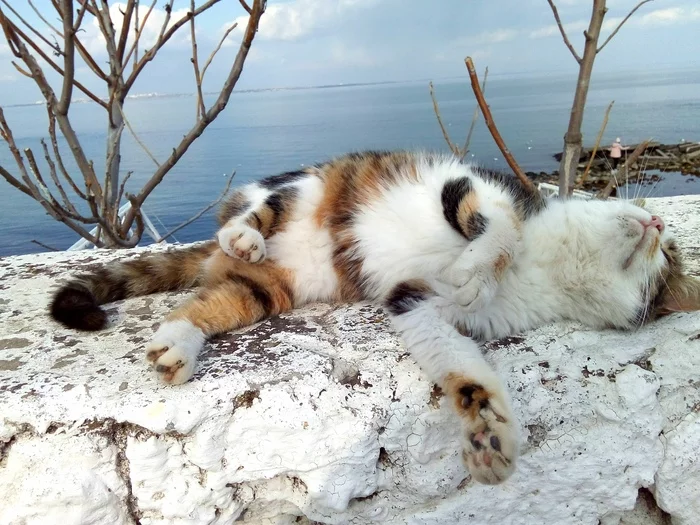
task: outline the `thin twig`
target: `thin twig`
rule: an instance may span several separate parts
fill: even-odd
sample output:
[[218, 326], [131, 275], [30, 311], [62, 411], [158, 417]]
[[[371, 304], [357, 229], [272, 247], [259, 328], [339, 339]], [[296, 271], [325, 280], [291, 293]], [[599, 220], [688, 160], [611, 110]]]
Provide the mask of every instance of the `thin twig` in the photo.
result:
[[190, 0], [191, 10], [192, 15], [190, 18], [192, 53], [191, 61], [193, 65], [197, 91], [197, 112], [198, 118], [204, 118], [206, 111], [204, 103], [202, 88], [202, 76], [200, 75], [195, 26], [195, 17], [193, 14], [195, 10], [195, 0]]
[[[156, 4], [156, 0], [153, 0], [143, 20], [139, 26], [138, 13], [138, 6], [137, 8], [135, 26], [135, 38], [126, 56], [122, 62], [122, 70], [120, 74], [124, 71], [131, 58], [131, 57], [134, 52], [138, 53], [138, 46], [143, 30], [152, 11]], [[135, 58], [135, 64], [137, 61], [137, 55]]]
[[[461, 152], [460, 158], [463, 159], [465, 158], [469, 150], [470, 145], [473, 132], [477, 123], [480, 110], [478, 106], [474, 110], [473, 116], [464, 146]], [[485, 93], [488, 73], [488, 67], [486, 67], [484, 75], [481, 86], [482, 93]]]
[[[136, 0], [127, 0], [127, 3], [122, 14], [122, 24], [117, 49], [117, 57], [120, 62], [123, 62], [123, 59], [127, 41], [131, 25], [131, 18], [134, 13], [134, 9], [136, 6], [136, 13], [138, 17], [138, 8]], [[138, 20], [135, 25], [138, 27]]]
[[32, 1], [33, 0], [28, 0], [28, 2], [31, 7], [37, 16], [51, 29], [61, 38], [63, 38], [63, 34], [55, 27], [42, 15], [41, 11], [36, 8]]
[[614, 99], [606, 109], [601, 127], [597, 136], [597, 138], [588, 163], [581, 178], [580, 184], [584, 184], [587, 178], [598, 148], [607, 125], [610, 112], [614, 104]]
[[44, 156], [49, 168], [50, 175], [56, 187], [61, 195], [64, 207], [73, 213], [77, 215], [78, 211], [70, 201], [58, 177], [55, 164], [50, 155], [48, 147], [43, 137], [40, 142], [44, 151]]
[[558, 11], [553, 1], [554, 0], [547, 0], [551, 8], [559, 30], [561, 34], [565, 44], [568, 48], [577, 62], [577, 63], [581, 64], [582, 60], [569, 40], [560, 18]]
[[[624, 171], [626, 180], [628, 176], [629, 169], [645, 151], [652, 139], [648, 139], [638, 145], [635, 149], [627, 158], [623, 166], [620, 168], [620, 172]], [[617, 185], [615, 177], [611, 177], [609, 182], [605, 188], [599, 192], [596, 196], [597, 199], [607, 199]]]
[[227, 182], [225, 187], [220, 196], [189, 219], [180, 224], [159, 238], [157, 242], [160, 243], [175, 233], [193, 222], [199, 218], [205, 213], [220, 203], [225, 196], [227, 195], [236, 172], [233, 171]]
[[434, 112], [441, 130], [444, 138], [448, 146], [454, 155], [458, 157], [460, 153], [459, 148], [456, 144], [453, 143], [443, 123], [440, 112], [438, 103], [434, 93], [433, 82], [429, 82], [429, 90], [433, 105]]
[[[138, 63], [136, 63], [133, 71], [125, 82], [125, 86], [128, 91], [132, 86], [138, 76], [147, 63], [153, 59], [158, 51], [177, 31], [181, 26], [188, 22], [189, 18], [189, 13], [181, 18], [165, 31], [166, 25], [169, 20], [173, 0], [166, 6], [166, 20], [163, 25], [161, 35], [154, 45], [146, 52]], [[209, 0], [194, 11], [193, 16], [197, 16], [222, 0]]]
[[620, 29], [635, 12], [643, 5], [653, 0], [644, 0], [636, 5], [628, 14], [618, 25], [612, 32], [604, 42], [597, 48], [596, 53], [599, 53], [609, 42], [616, 34]]
[[471, 81], [471, 85], [487, 126], [491, 134], [504, 157], [516, 176], [521, 182], [525, 186], [530, 189], [535, 189], [534, 184], [526, 176], [513, 157], [502, 138], [496, 126], [479, 84], [478, 77], [471, 57], [466, 57], [465, 62]]
[[252, 10], [251, 9], [245, 1], [246, 0], [239, 0], [239, 2], [242, 6], [247, 12], [250, 16], [252, 14]]
[[[5, 31], [8, 42], [12, 45], [16, 45], [17, 41], [12, 38], [12, 33], [23, 40], [53, 68], [60, 75], [64, 76], [64, 70], [49, 58], [39, 46], [35, 43], [11, 21], [4, 16], [0, 10], [0, 23]], [[73, 84], [91, 99], [103, 107], [107, 107], [106, 103], [89, 90], [78, 81], [74, 79]], [[23, 58], [17, 54], [18, 58]]]
[[[134, 201], [139, 207], [163, 179], [179, 159], [183, 156], [194, 140], [202, 134], [207, 127], [224, 109], [242, 72], [244, 64], [258, 29], [260, 21], [266, 7], [266, 0], [254, 0], [252, 12], [247, 23], [245, 32], [234, 61], [217, 99], [206, 113], [205, 117], [199, 120], [175, 148], [172, 153], [164, 163], [160, 165], [151, 178], [142, 188], [139, 194], [134, 197]], [[121, 227], [121, 234], [125, 235], [136, 217], [136, 211], [132, 209], [127, 212]], [[213, 5], [217, 0], [211, 0], [201, 7]]]
[[142, 148], [157, 167], [160, 166], [160, 163], [151, 152], [142, 140], [138, 136], [128, 120], [122, 107], [120, 104], [117, 104], [123, 120], [133, 137]]
[[55, 123], [56, 119], [50, 108], [47, 106], [48, 119], [49, 121], [48, 129], [54, 155], [57, 164], [62, 174], [79, 197], [87, 201], [88, 197], [78, 188], [66, 169], [59, 149], [55, 127]]
[[63, 54], [63, 52], [57, 44], [51, 42], [45, 37], [18, 13], [6, 0], [0, 0], [16, 17], [23, 24], [50, 48], [51, 48], [56, 55], [59, 56]]
[[35, 239], [33, 239], [29, 242], [39, 245], [41, 247], [46, 249], [50, 251], [57, 252], [62, 250], [59, 250], [59, 249], [43, 243]]
[[216, 47], [212, 52], [206, 62], [201, 72], [201, 80], [203, 83], [204, 76], [207, 70], [213, 59], [220, 49], [228, 36], [237, 26], [239, 24], [235, 23], [230, 27], [229, 27]]

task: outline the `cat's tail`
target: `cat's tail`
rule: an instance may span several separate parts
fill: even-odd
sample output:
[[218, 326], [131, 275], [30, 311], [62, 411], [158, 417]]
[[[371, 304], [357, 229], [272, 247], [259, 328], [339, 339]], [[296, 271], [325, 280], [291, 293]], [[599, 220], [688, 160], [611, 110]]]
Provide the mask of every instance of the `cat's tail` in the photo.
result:
[[95, 270], [76, 276], [58, 290], [55, 294], [50, 306], [50, 315], [57, 321], [70, 328], [89, 331], [98, 331], [107, 325], [107, 315], [99, 306], [117, 300], [160, 292], [189, 288], [199, 285], [203, 272], [203, 264], [217, 248], [215, 240], [196, 246], [149, 255], [135, 259], [103, 266]]

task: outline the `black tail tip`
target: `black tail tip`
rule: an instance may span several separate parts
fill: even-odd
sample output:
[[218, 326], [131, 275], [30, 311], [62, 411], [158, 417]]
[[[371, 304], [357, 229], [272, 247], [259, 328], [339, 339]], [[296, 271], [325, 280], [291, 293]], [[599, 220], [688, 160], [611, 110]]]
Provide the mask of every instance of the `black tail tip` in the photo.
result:
[[79, 283], [70, 283], [59, 290], [55, 295], [50, 306], [50, 315], [57, 321], [70, 328], [86, 331], [97, 331], [103, 329], [107, 324], [107, 315], [99, 306], [94, 296], [88, 288]]

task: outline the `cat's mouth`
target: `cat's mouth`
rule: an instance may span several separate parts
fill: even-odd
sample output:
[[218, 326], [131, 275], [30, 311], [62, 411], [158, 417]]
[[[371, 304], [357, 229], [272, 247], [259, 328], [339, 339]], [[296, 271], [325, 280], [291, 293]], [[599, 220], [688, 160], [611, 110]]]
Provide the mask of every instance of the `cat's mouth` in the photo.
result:
[[653, 257], [655, 253], [661, 246], [661, 234], [662, 228], [658, 228], [653, 224], [649, 223], [649, 224], [639, 221], [643, 229], [641, 238], [637, 243], [629, 256], [623, 264], [623, 269], [629, 269], [637, 254], [641, 252], [646, 252], [651, 257]]

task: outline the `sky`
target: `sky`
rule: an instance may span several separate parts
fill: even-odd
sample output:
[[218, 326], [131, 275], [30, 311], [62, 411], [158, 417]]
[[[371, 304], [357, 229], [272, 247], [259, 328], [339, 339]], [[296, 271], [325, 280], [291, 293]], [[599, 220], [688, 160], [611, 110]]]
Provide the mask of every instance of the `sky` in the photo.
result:
[[[562, 40], [546, 0], [270, 0], [237, 89], [308, 86], [344, 83], [466, 78], [463, 57], [472, 55], [479, 71], [488, 65], [491, 75], [550, 74], [575, 74], [578, 67]], [[596, 58], [595, 72], [647, 68], [700, 68], [700, 0], [654, 0], [643, 5]], [[197, 19], [197, 41], [202, 64], [233, 22], [238, 22], [206, 73], [204, 91], [217, 91], [227, 75], [241, 39], [247, 16], [236, 0], [223, 0]], [[189, 25], [185, 25], [144, 70], [132, 93], [192, 93], [195, 88], [190, 58], [192, 51]], [[13, 58], [4, 39], [0, 39], [0, 105], [37, 102], [42, 96], [30, 80], [20, 74], [12, 65]], [[559, 11], [573, 45], [582, 53], [585, 28], [590, 17], [592, 0], [556, 0]], [[105, 46], [95, 19], [87, 14], [80, 37], [99, 64], [106, 64]], [[639, 0], [609, 0], [601, 42], [637, 4]], [[147, 19], [140, 48], [153, 44], [165, 17], [162, 0]], [[13, 9], [48, 37], [52, 31], [37, 17], [26, 0], [8, 0]], [[101, 95], [101, 83], [84, 64], [78, 64], [77, 79]], [[53, 25], [57, 21], [49, 0], [34, 0], [34, 4]], [[190, 2], [186, 0], [175, 0], [172, 21], [186, 13]], [[120, 29], [119, 3], [110, 3], [115, 24]], [[142, 21], [149, 4], [141, 2]], [[51, 81], [59, 88], [56, 75], [50, 75]], [[5, 5], [0, 5], [5, 13], [12, 17]]]

